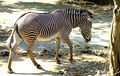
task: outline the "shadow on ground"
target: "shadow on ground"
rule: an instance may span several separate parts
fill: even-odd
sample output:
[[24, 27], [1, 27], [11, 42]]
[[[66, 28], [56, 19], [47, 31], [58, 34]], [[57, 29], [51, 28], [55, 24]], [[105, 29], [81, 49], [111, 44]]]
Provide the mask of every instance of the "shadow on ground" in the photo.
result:
[[[63, 45], [62, 50], [64, 54], [63, 55], [65, 56], [62, 56], [61, 60], [63, 64], [58, 65], [56, 64], [55, 63], [54, 56], [56, 56], [51, 54], [56, 54], [50, 51], [49, 50], [49, 54], [50, 55], [46, 54], [47, 55], [42, 57], [38, 55], [36, 58], [37, 62], [42, 64], [44, 68], [45, 66], [47, 71], [45, 71], [41, 72], [35, 69], [37, 68], [31, 66], [33, 66], [33, 65], [29, 58], [25, 57], [22, 56], [22, 58], [17, 56], [14, 60], [14, 66], [13, 66], [16, 71], [17, 69], [16, 75], [35, 75], [40, 76], [46, 74], [52, 74], [52, 76], [59, 76], [55, 74], [58, 74], [61, 69], [63, 73], [64, 72], [66, 71], [67, 73], [72, 71], [73, 72], [77, 72], [81, 74], [86, 75], [86, 76], [91, 74], [95, 75], [98, 70], [103, 71], [108, 71], [108, 63], [107, 59], [108, 52], [107, 53], [95, 52], [90, 50], [94, 50], [96, 48], [90, 48], [86, 45], [85, 44], [85, 49], [79, 45], [83, 44], [83, 42], [78, 42], [77, 39], [79, 40], [80, 40], [80, 37], [75, 37], [77, 38], [72, 38], [77, 40], [73, 40], [74, 48], [75, 63], [74, 64], [70, 64], [69, 60], [68, 62], [66, 55], [67, 57], [69, 53], [69, 50], [67, 46], [65, 45], [67, 44]], [[15, 12], [19, 12], [22, 10], [31, 10], [49, 12], [56, 9], [70, 8], [73, 7], [72, 5], [51, 4], [47, 3], [35, 2], [24, 2], [20, 1], [13, 4], [9, 4], [9, 5], [4, 4], [4, 1], [0, 1], [0, 12], [3, 13], [9, 13], [13, 14]], [[94, 16], [93, 21], [94, 25], [96, 23], [101, 23], [100, 25], [103, 23], [110, 23], [112, 18], [112, 13], [111, 7], [107, 9], [106, 8], [94, 5], [90, 5], [82, 7], [79, 4], [78, 6], [74, 6], [76, 8], [83, 8], [93, 11]], [[8, 50], [5, 47], [5, 42], [9, 35], [9, 33], [5, 31], [0, 31], [0, 51]], [[108, 28], [107, 29], [111, 26], [107, 24], [106, 25], [98, 27], [94, 27], [95, 31], [92, 32], [96, 33], [98, 30], [103, 32], [99, 33], [98, 33], [94, 35], [95, 40], [96, 39], [100, 39], [100, 41], [108, 42], [107, 41], [107, 40], [100, 37], [99, 34], [102, 34], [106, 32], [104, 29], [104, 28]], [[0, 56], [0, 67], [4, 67], [2, 68], [0, 68], [0, 70], [6, 68], [8, 57], [8, 56], [6, 57]], [[99, 47], [101, 48], [98, 50], [98, 51], [102, 50], [102, 51], [106, 50], [106, 47], [104, 45], [94, 44], [89, 45], [92, 47], [94, 46]], [[75, 33], [78, 35], [80, 35], [80, 33]], [[92, 59], [95, 58], [96, 58], [96, 60]], [[21, 68], [20, 70], [17, 68]], [[1, 70], [0, 73], [1, 74], [2, 74]], [[84, 56], [89, 55], [86, 57]], [[95, 41], [96, 43], [98, 42], [96, 41]], [[54, 50], [54, 48], [51, 49]], [[31, 71], [28, 70], [32, 69], [31, 70]], [[107, 55], [103, 55], [106, 54], [107, 54]], [[105, 60], [106, 62], [103, 61]], [[23, 70], [25, 69], [26, 71]], [[81, 57], [82, 56], [84, 57]], [[29, 60], [26, 60], [27, 59]]]
[[0, 1], [0, 12], [5, 12], [10, 13], [15, 12], [11, 9], [14, 9], [14, 6], [10, 5], [4, 5], [3, 2], [5, 1]]
[[[21, 9], [29, 9], [33, 8], [34, 9], [43, 11], [48, 12], [52, 11], [56, 9], [64, 9], [62, 8], [66, 9], [64, 8], [69, 8], [71, 7], [67, 5], [55, 4], [46, 3], [34, 2], [18, 2], [13, 5], [15, 5], [20, 6], [17, 8]], [[20, 7], [21, 8], [19, 8], [19, 7]]]
[[[36, 59], [39, 64], [41, 64], [41, 66], [46, 70], [40, 70], [35, 67], [34, 67], [32, 63], [28, 57], [23, 57], [19, 56], [21, 57], [15, 57], [15, 60], [13, 62], [14, 65], [12, 65], [13, 69], [16, 72], [12, 75], [33, 75], [38, 76], [45, 75], [56, 76], [60, 75], [60, 76], [67, 73], [78, 73], [80, 75], [95, 75], [99, 69], [99, 71], [102, 71], [107, 72], [109, 68], [107, 67], [109, 66], [108, 63], [102, 62], [101, 60], [99, 61], [89, 61], [90, 59], [92, 60], [92, 58], [87, 58], [86, 56], [86, 60], [85, 60], [81, 58], [79, 60], [79, 56], [78, 58], [74, 58], [74, 63], [72, 64], [68, 61], [70, 60], [64, 59], [62, 58], [61, 60], [62, 64], [56, 64], [54, 58], [46, 58], [46, 56], [44, 57], [42, 57], [38, 59], [38, 58]], [[0, 62], [1, 70], [4, 67], [6, 67], [7, 70], [7, 66], [4, 65], [8, 64], [5, 62], [9, 59], [6, 57], [3, 58], [3, 56], [1, 60], [3, 62]], [[4, 73], [6, 72], [7, 75], [7, 72], [8, 71], [4, 71]], [[3, 71], [3, 69], [0, 73], [0, 75], [2, 71]]]
[[16, 9], [25, 10], [26, 9], [30, 9], [28, 10], [33, 9], [37, 11], [41, 11], [48, 12], [52, 11], [56, 9], [62, 9], [65, 8], [63, 9], [68, 8], [72, 7], [69, 5], [53, 4], [48, 3], [34, 2], [24, 2], [20, 1], [13, 4], [8, 4], [10, 5], [3, 4], [4, 1], [0, 1], [0, 12], [5, 12], [9, 13], [18, 12], [14, 10]]

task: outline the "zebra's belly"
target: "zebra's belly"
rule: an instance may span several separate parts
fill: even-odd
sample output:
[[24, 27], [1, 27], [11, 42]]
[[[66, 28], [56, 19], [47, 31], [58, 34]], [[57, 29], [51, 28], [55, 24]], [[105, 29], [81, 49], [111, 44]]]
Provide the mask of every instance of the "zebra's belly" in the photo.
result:
[[56, 33], [56, 34], [49, 37], [44, 37], [38, 36], [36, 40], [39, 41], [48, 41], [56, 38], [57, 36], [58, 38], [58, 33]]

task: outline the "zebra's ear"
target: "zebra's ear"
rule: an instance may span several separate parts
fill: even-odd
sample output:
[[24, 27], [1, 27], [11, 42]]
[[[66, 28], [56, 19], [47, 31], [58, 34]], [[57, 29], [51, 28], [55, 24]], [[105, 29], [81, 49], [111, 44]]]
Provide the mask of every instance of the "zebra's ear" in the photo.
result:
[[92, 19], [93, 17], [93, 12], [92, 11], [88, 11], [88, 15], [89, 14]]
[[93, 13], [88, 11], [87, 9], [85, 12], [84, 10], [81, 14], [81, 15], [85, 16], [89, 15], [92, 19], [93, 17]]
[[92, 18], [87, 18], [87, 22], [91, 22], [92, 20]]
[[91, 22], [92, 20], [92, 18], [88, 15], [84, 15], [83, 17], [87, 22]]
[[89, 12], [90, 17], [93, 18], [93, 13], [91, 12]]

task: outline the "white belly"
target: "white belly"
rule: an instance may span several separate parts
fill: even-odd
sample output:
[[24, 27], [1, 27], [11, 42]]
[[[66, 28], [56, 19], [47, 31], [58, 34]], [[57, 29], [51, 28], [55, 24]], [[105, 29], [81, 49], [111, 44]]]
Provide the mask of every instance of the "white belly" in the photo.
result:
[[57, 36], [58, 38], [58, 33], [50, 37], [43, 38], [39, 36], [38, 36], [36, 40], [39, 41], [48, 41], [56, 38]]

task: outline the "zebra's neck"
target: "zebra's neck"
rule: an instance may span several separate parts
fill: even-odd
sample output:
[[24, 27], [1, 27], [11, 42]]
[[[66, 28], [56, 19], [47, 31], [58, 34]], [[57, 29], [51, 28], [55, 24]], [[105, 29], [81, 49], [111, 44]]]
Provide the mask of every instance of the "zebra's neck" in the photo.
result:
[[[81, 24], [82, 26], [82, 23], [84, 20], [81, 14], [75, 14], [78, 13], [78, 10], [70, 9], [66, 9], [65, 11], [64, 9], [62, 13], [65, 14], [63, 16], [67, 18], [65, 19], [70, 19], [66, 21], [70, 22], [71, 26], [74, 28], [79, 26], [79, 28]], [[81, 11], [80, 10], [80, 12], [81, 12]]]

